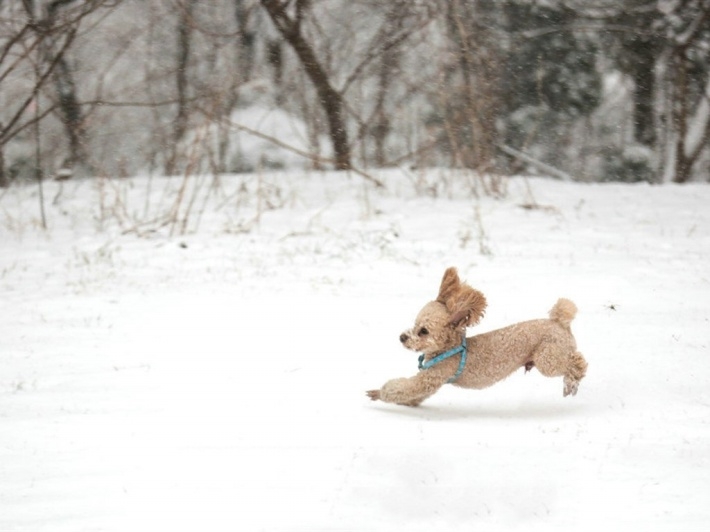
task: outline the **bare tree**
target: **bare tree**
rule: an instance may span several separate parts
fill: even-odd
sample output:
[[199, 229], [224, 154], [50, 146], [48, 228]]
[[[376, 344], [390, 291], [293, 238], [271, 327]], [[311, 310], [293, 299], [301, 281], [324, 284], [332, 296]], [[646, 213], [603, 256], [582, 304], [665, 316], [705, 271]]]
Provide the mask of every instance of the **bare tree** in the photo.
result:
[[67, 134], [69, 153], [64, 164], [73, 169], [74, 165], [85, 166], [89, 163], [86, 149], [86, 126], [72, 69], [67, 58], [67, 48], [62, 46], [61, 34], [63, 25], [69, 23], [67, 29], [73, 40], [78, 28], [78, 22], [71, 22], [78, 16], [82, 17], [92, 12], [103, 4], [104, 0], [94, 0], [86, 2], [75, 2], [75, 0], [53, 0], [44, 6], [37, 0], [23, 0], [30, 23], [41, 38], [40, 48], [47, 62], [55, 64], [52, 75], [60, 118]]
[[238, 30], [237, 48], [237, 67], [239, 74], [238, 78], [242, 83], [246, 83], [251, 79], [255, 60], [255, 47], [256, 35], [250, 24], [253, 10], [246, 0], [234, 0], [235, 4], [234, 14]]
[[497, 54], [500, 45], [490, 29], [495, 26], [496, 8], [483, 1], [446, 0], [443, 24], [450, 39], [448, 56], [452, 59], [442, 65], [442, 75], [445, 82], [439, 97], [444, 112], [442, 117], [446, 140], [452, 159], [451, 164], [484, 172], [492, 170], [496, 166], [497, 127], [496, 122], [500, 115], [499, 58]]
[[[9, 179], [6, 171], [3, 145], [0, 143], [0, 188], [5, 188], [9, 186]], [[0, 122], [0, 129], [2, 129], [2, 125]]]
[[710, 76], [708, 46], [710, 42], [710, 2], [706, 0], [682, 0], [666, 5], [640, 0], [624, 0], [617, 3], [601, 2], [579, 2], [576, 8], [583, 19], [598, 26], [600, 33], [604, 35], [608, 53], [620, 70], [629, 76], [631, 82], [632, 128], [630, 132], [633, 141], [660, 154], [652, 171], [665, 181], [685, 182], [697, 175], [696, 169], [710, 142]]
[[175, 172], [180, 142], [183, 138], [187, 130], [189, 114], [188, 97], [188, 71], [194, 23], [194, 15], [196, 0], [182, 0], [178, 5], [177, 40], [175, 70], [175, 74], [177, 101], [177, 113], [173, 122], [171, 147], [165, 168], [165, 173], [169, 175]]
[[[64, 161], [69, 165], [88, 165], [88, 155], [86, 149], [86, 123], [68, 54], [77, 37], [79, 28], [83, 20], [107, 5], [114, 9], [121, 1], [93, 0], [78, 2], [71, 0], [54, 0], [48, 3], [37, 0], [22, 0], [23, 16], [19, 11], [9, 12], [14, 18], [10, 20], [11, 33], [4, 35], [4, 42], [0, 51], [0, 87], [7, 85], [18, 87], [22, 84], [26, 86], [25, 96], [19, 98], [3, 111], [4, 119], [0, 132], [0, 147], [5, 145], [37, 122], [56, 112], [66, 132], [68, 154]], [[39, 113], [31, 112], [32, 107], [37, 108], [40, 96], [51, 83], [54, 90], [48, 93], [50, 100]]]
[[[314, 47], [306, 38], [302, 30], [302, 23], [310, 8], [310, 0], [281, 1], [277, 0], [261, 0], [261, 4], [266, 11], [282, 37], [292, 47], [317, 93], [327, 119], [329, 132], [335, 158], [335, 168], [341, 170], [347, 170], [351, 168], [351, 157], [345, 115], [345, 105], [341, 93], [332, 85], [330, 77], [316, 55]], [[293, 14], [288, 13], [289, 7], [294, 4]]]
[[692, 6], [698, 10], [695, 16], [684, 29], [673, 41], [670, 57], [670, 61], [673, 83], [671, 91], [673, 96], [672, 123], [675, 130], [676, 140], [674, 148], [674, 163], [673, 182], [684, 183], [690, 180], [693, 174], [693, 168], [710, 141], [710, 73], [705, 74], [705, 82], [700, 86], [699, 95], [694, 95], [690, 88], [691, 50], [700, 46], [704, 50], [707, 58], [707, 42], [701, 42], [700, 37], [710, 30], [710, 2], [706, 0]]
[[[404, 54], [413, 53], [412, 48], [416, 35], [433, 22], [435, 13], [428, 4], [419, 4], [403, 0], [393, 0], [385, 4], [369, 0], [361, 0], [353, 5], [360, 6], [376, 24], [369, 23], [376, 28], [369, 40], [362, 39], [357, 29], [352, 37], [355, 52], [351, 53], [350, 69], [344, 79], [341, 92], [347, 99], [347, 109], [350, 117], [354, 118], [358, 125], [358, 133], [352, 144], [359, 142], [362, 162], [366, 164], [372, 159], [377, 167], [387, 166], [391, 158], [387, 156], [387, 139], [394, 130], [394, 114], [397, 108], [395, 102], [396, 96], [407, 84], [403, 77], [402, 62]], [[375, 98], [362, 98], [363, 92]], [[374, 145], [370, 154], [368, 143]]]
[[369, 128], [369, 133], [374, 141], [375, 147], [374, 161], [376, 166], [381, 167], [387, 165], [386, 148], [386, 141], [391, 129], [391, 121], [386, 110], [386, 100], [391, 87], [394, 81], [400, 57], [399, 51], [395, 49], [386, 51], [381, 56], [380, 60], [377, 89], [375, 104], [372, 114], [372, 124]]

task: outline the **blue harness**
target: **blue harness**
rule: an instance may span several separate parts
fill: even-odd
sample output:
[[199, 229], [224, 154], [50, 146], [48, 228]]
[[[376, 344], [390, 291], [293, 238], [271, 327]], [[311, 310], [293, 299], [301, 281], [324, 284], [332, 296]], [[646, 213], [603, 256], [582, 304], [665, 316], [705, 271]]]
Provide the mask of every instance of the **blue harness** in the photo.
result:
[[461, 345], [442, 353], [427, 361], [424, 360], [425, 356], [424, 354], [420, 354], [418, 361], [419, 361], [418, 368], [422, 370], [428, 369], [447, 359], [460, 353], [461, 355], [460, 363], [456, 372], [447, 382], [450, 383], [456, 381], [463, 371], [466, 361], [467, 354], [466, 345], [466, 337], [464, 336]]

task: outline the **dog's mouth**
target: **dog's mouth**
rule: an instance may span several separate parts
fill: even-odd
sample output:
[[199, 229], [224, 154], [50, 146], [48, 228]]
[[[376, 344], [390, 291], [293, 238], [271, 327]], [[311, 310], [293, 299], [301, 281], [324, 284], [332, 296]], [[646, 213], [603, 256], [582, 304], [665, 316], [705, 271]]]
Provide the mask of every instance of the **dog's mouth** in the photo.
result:
[[401, 343], [405, 348], [410, 349], [409, 344], [408, 346], [410, 339], [409, 333], [405, 332], [400, 335], [399, 339]]

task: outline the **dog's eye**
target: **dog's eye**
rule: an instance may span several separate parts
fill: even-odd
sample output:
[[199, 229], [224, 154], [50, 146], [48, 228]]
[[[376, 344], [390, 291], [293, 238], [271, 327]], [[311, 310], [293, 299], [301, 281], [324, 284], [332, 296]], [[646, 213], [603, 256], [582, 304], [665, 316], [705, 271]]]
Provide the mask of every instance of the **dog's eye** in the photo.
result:
[[425, 336], [429, 334], [429, 330], [424, 327], [422, 327], [418, 332], [418, 336]]

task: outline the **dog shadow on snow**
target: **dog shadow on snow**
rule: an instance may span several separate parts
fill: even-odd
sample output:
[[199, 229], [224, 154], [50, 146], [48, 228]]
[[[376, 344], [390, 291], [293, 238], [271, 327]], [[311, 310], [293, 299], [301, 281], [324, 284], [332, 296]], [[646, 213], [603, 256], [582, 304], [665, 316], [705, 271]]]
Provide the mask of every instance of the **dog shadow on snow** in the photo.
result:
[[568, 418], [588, 415], [593, 408], [589, 405], [574, 403], [558, 403], [545, 402], [541, 403], [513, 404], [499, 404], [495, 405], [487, 404], [477, 405], [469, 403], [465, 404], [425, 404], [414, 408], [391, 405], [372, 405], [372, 409], [378, 411], [384, 415], [388, 415], [406, 418], [435, 421], [451, 421], [467, 419], [532, 420], [546, 420]]

